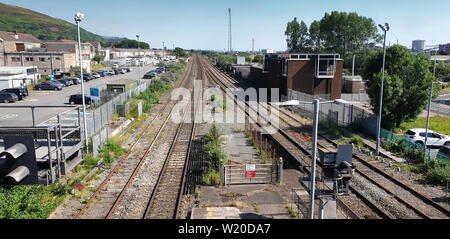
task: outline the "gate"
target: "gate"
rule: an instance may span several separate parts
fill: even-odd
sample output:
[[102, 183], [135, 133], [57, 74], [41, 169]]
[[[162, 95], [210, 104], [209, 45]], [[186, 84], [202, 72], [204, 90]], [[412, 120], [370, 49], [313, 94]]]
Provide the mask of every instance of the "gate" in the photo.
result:
[[226, 165], [223, 167], [224, 173], [224, 185], [243, 184], [270, 184], [278, 182], [279, 172], [278, 174], [279, 169], [278, 165], [270, 164], [253, 164], [255, 167], [255, 172], [251, 177], [248, 173], [246, 174], [246, 164], [236, 164], [234, 165]]

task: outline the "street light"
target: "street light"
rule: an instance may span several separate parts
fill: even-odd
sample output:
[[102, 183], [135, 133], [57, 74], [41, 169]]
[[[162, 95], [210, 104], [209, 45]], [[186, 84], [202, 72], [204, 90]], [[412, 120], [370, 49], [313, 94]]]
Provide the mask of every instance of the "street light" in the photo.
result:
[[[429, 123], [430, 115], [431, 103], [433, 91], [433, 86], [435, 82], [432, 81], [431, 83], [429, 99], [428, 110], [427, 116], [426, 131], [424, 145], [425, 150], [426, 148], [428, 136]], [[439, 84], [443, 84], [443, 82], [436, 82]]]
[[379, 110], [377, 122], [377, 136], [376, 151], [376, 155], [379, 155], [380, 140], [381, 124], [382, 105], [383, 95], [384, 72], [385, 65], [386, 45], [386, 38], [387, 32], [390, 28], [388, 23], [384, 23], [386, 24], [384, 25], [379, 24], [379, 26], [384, 32], [383, 54], [382, 72], [381, 87], [380, 91]]
[[342, 99], [338, 99], [331, 101], [327, 101], [321, 102], [317, 99], [315, 99], [314, 102], [306, 102], [295, 100], [288, 101], [283, 103], [276, 103], [276, 105], [281, 106], [297, 106], [301, 104], [314, 104], [314, 109], [313, 132], [313, 144], [312, 161], [311, 170], [310, 193], [310, 200], [309, 219], [314, 219], [314, 211], [315, 189], [315, 173], [316, 169], [317, 149], [317, 145], [318, 123], [319, 119], [318, 119], [320, 108], [320, 104], [328, 103], [343, 104], [351, 104], [354, 102], [348, 102]]
[[138, 49], [138, 65], [139, 63], [138, 68], [139, 76], [138, 80], [138, 84], [140, 84], [141, 74], [140, 63], [141, 65], [140, 56], [140, 52], [139, 41], [139, 37], [141, 36], [137, 35], [136, 34], [137, 39]]
[[80, 32], [80, 28], [79, 24], [82, 20], [84, 18], [84, 14], [77, 12], [74, 18], [74, 19], [77, 25], [78, 33], [78, 40], [79, 56], [80, 70], [81, 90], [82, 97], [83, 111], [83, 122], [84, 126], [85, 144], [86, 150], [88, 150], [88, 137], [86, 115], [86, 109], [85, 100], [84, 89], [83, 74], [82, 61], [82, 57], [81, 50], [82, 52], [81, 45]]

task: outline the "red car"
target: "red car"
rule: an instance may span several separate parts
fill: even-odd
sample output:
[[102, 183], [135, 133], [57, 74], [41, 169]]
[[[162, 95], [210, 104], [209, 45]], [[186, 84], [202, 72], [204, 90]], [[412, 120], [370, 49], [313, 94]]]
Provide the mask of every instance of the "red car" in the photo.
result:
[[64, 87], [65, 85], [58, 81], [43, 81], [39, 83], [48, 83], [55, 84], [59, 86]]

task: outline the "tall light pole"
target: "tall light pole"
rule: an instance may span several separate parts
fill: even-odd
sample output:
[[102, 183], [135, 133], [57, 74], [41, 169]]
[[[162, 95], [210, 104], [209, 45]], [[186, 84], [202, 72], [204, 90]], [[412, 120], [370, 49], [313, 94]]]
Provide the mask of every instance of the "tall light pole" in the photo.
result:
[[313, 142], [312, 163], [311, 170], [310, 191], [310, 202], [309, 219], [314, 219], [314, 211], [315, 189], [315, 177], [317, 153], [317, 139], [318, 123], [318, 119], [320, 103], [318, 99], [315, 99], [313, 105], [314, 103], [314, 113], [313, 134]]
[[136, 35], [137, 39], [138, 49], [138, 65], [139, 63], [138, 68], [138, 84], [140, 84], [141, 75], [141, 71], [140, 67], [141, 69], [140, 53], [139, 38], [141, 37], [138, 35]]
[[229, 16], [229, 48], [230, 60], [231, 65], [232, 63], [232, 38], [231, 23], [231, 8], [228, 8]]
[[84, 86], [83, 73], [82, 62], [82, 57], [81, 50], [82, 52], [81, 45], [80, 32], [80, 28], [79, 24], [82, 20], [84, 18], [84, 14], [77, 12], [74, 18], [77, 25], [78, 33], [78, 40], [79, 56], [80, 70], [81, 90], [82, 97], [83, 113], [84, 134], [85, 138], [85, 149], [88, 150], [88, 137], [86, 115], [86, 107], [85, 103]]
[[380, 91], [379, 110], [377, 122], [377, 134], [376, 151], [376, 155], [379, 155], [380, 142], [381, 124], [382, 105], [383, 97], [383, 93], [384, 73], [385, 64], [386, 46], [386, 38], [387, 32], [390, 28], [388, 23], [384, 23], [386, 24], [384, 25], [379, 24], [379, 26], [384, 32], [383, 54], [382, 72], [381, 87]]

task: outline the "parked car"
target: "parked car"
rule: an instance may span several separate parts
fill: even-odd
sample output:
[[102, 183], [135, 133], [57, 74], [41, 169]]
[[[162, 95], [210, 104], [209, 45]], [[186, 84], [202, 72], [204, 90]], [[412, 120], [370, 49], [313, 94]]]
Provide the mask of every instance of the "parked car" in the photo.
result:
[[123, 68], [126, 69], [127, 72], [131, 72], [133, 70], [130, 68]]
[[447, 146], [442, 147], [439, 151], [437, 155], [437, 158], [445, 159], [450, 160], [450, 145], [445, 145]]
[[74, 78], [67, 78], [69, 79], [74, 83], [72, 84], [77, 85], [81, 83], [81, 79], [77, 77], [72, 77]]
[[157, 74], [155, 72], [151, 71], [149, 72], [148, 72], [145, 74], [144, 74], [143, 78], [146, 79], [151, 79], [157, 76]]
[[62, 83], [66, 86], [70, 86], [74, 84], [74, 82], [70, 79], [59, 79], [61, 80], [57, 80]]
[[101, 75], [97, 72], [92, 73], [90, 74], [95, 78], [101, 78]]
[[4, 92], [6, 93], [0, 93], [0, 102], [6, 103], [10, 102], [13, 103], [17, 101], [18, 101], [18, 96], [14, 93], [8, 93]]
[[128, 73], [126, 72], [128, 71], [124, 68], [120, 68], [119, 70], [118, 68], [118, 72], [122, 74]]
[[87, 82], [94, 79], [96, 78], [90, 74], [83, 74], [83, 80]]
[[[80, 94], [74, 94], [76, 95], [71, 95], [69, 99], [69, 103], [72, 104], [82, 104], [82, 95]], [[89, 106], [92, 102], [92, 100], [90, 96], [85, 95], [85, 104], [89, 104]]]
[[12, 93], [17, 95], [18, 99], [19, 100], [23, 100], [27, 95], [28, 97], [28, 90], [25, 88], [6, 88], [8, 89], [3, 89], [0, 93]]
[[62, 88], [66, 85], [58, 81], [54, 80], [51, 81], [43, 81], [40, 83], [48, 83], [57, 85], [61, 87]]
[[98, 72], [102, 78], [103, 77], [108, 76], [107, 71], [101, 71], [103, 72]]
[[109, 71], [104, 71], [105, 73], [105, 75], [110, 75], [108, 76], [113, 75], [116, 73], [112, 70], [107, 70]]
[[35, 88], [37, 90], [57, 90], [61, 91], [63, 87], [60, 85], [56, 84], [51, 81], [46, 81], [48, 82], [42, 82], [36, 85]]
[[[450, 145], [450, 137], [445, 135], [440, 134], [430, 130], [428, 130], [427, 146], [436, 147], [441, 147], [445, 145]], [[411, 129], [407, 131], [404, 135], [406, 137], [410, 139], [414, 143], [423, 145], [425, 141], [426, 131], [426, 129], [421, 128], [417, 128], [415, 129]]]

